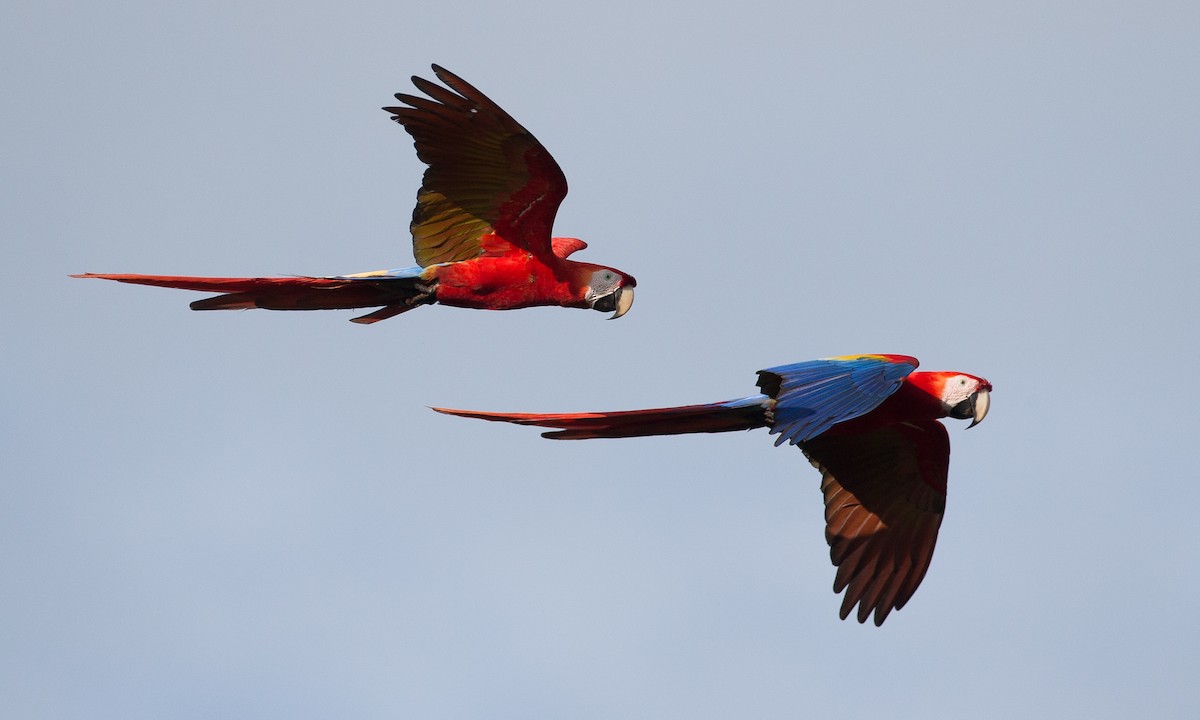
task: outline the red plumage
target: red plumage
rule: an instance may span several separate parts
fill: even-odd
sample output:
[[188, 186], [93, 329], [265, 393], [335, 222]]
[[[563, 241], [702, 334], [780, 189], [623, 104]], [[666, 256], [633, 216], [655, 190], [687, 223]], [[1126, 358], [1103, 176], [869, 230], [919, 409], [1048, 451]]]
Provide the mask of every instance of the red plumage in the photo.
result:
[[459, 77], [435, 65], [434, 71], [447, 88], [416, 76], [411, 80], [427, 97], [396, 94], [404, 106], [383, 108], [412, 135], [418, 156], [427, 165], [410, 226], [418, 268], [328, 277], [228, 278], [89, 273], [75, 276], [192, 290], [221, 292], [226, 294], [192, 303], [193, 310], [261, 308], [276, 310], [340, 309], [383, 306], [356, 322], [374, 322], [421, 305], [436, 303], [467, 308], [501, 310], [540, 306], [590, 308], [622, 316], [633, 303], [634, 277], [609, 267], [569, 260], [566, 256], [586, 246], [580, 239], [550, 237], [555, 214], [568, 189], [565, 177], [551, 155], [536, 138], [484, 94]]
[[821, 487], [825, 503], [826, 535], [836, 572], [834, 590], [844, 594], [839, 615], [844, 619], [856, 609], [859, 623], [873, 615], [877, 625], [908, 602], [928, 571], [945, 506], [950, 447], [947, 432], [939, 419], [947, 416], [979, 422], [987, 412], [991, 385], [986, 380], [959, 372], [912, 372], [917, 360], [900, 355], [871, 355], [814, 361], [760, 371], [759, 386], [763, 394], [727, 402], [627, 411], [580, 413], [503, 413], [434, 408], [439, 413], [555, 429], [542, 435], [555, 439], [617, 438], [690, 433], [715, 433], [764, 427], [798, 445], [822, 476]]
[[697, 433], [716, 433], [765, 427], [766, 407], [759, 405], [731, 409], [719, 403], [677, 407], [613, 412], [550, 414], [511, 413], [497, 413], [439, 408], [431, 408], [438, 412], [477, 419], [553, 428], [559, 429], [543, 433], [543, 437], [554, 439], [626, 438], [631, 437]]

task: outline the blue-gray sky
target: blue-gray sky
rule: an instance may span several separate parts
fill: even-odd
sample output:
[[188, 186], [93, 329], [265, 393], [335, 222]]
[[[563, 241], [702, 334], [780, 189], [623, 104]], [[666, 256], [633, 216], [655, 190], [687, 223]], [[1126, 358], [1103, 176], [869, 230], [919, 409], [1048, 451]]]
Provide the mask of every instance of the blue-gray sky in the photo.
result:
[[[1200, 484], [1194, 456], [1200, 218], [1200, 15], [1194, 3], [599, 3], [228, 3], [15, 2], [0, 21], [4, 400], [0, 408], [0, 715], [25, 718], [486, 718], [1193, 717], [1198, 704]], [[193, 293], [67, 279], [79, 271], [231, 275], [344, 273], [409, 264], [408, 220], [422, 170], [407, 134], [378, 109], [436, 61], [465, 76], [526, 124], [556, 156], [572, 184], [556, 230], [590, 241], [582, 257], [636, 274], [639, 300], [625, 319], [557, 308], [491, 313], [433, 307], [363, 328], [348, 313], [191, 313]], [[949, 507], [930, 573], [910, 604], [880, 628], [838, 621], [816, 473], [795, 448], [773, 448], [766, 432], [555, 444], [528, 430], [435, 415], [426, 405], [529, 411], [619, 409], [728, 399], [750, 393], [759, 367], [860, 351], [915, 354], [926, 368], [971, 371], [995, 383], [991, 417], [968, 434], [953, 424]]]

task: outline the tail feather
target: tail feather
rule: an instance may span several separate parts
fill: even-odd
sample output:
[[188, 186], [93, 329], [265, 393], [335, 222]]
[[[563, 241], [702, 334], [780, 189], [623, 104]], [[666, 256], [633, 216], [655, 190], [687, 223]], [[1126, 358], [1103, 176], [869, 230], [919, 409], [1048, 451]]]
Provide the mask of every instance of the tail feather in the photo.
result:
[[613, 412], [551, 414], [517, 413], [498, 413], [442, 408], [431, 408], [440, 413], [485, 420], [553, 428], [558, 430], [543, 433], [543, 437], [562, 440], [571, 439], [616, 438], [697, 433], [714, 433], [753, 429], [768, 426], [768, 400], [764, 395], [735, 401], [677, 407]]
[[73, 277], [105, 279], [128, 283], [191, 290], [224, 293], [190, 303], [193, 310], [225, 310], [258, 308], [274, 310], [304, 310], [347, 309], [384, 306], [374, 313], [355, 319], [356, 322], [370, 323], [390, 317], [422, 304], [435, 302], [435, 290], [414, 276], [348, 277], [302, 277], [224, 278], [127, 274], [104, 274], [84, 273]]
[[112, 274], [84, 273], [70, 276], [77, 278], [93, 278], [111, 280], [126, 283], [200, 291], [229, 293], [240, 292], [251, 292], [275, 285], [292, 283], [296, 281], [319, 280], [321, 278], [294, 278], [290, 277], [272, 278], [235, 278], [149, 275], [137, 274]]

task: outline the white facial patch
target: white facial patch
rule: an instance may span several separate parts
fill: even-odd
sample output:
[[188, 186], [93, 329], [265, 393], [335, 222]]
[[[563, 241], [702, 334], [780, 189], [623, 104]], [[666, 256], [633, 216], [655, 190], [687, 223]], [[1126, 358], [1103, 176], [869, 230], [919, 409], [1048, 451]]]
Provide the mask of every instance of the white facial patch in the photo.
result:
[[946, 380], [942, 393], [941, 401], [948, 407], [952, 407], [969, 398], [978, 388], [978, 381], [971, 377], [963, 375], [956, 375]]
[[607, 269], [602, 269], [594, 272], [588, 284], [590, 297], [602, 297], [610, 294], [616, 290], [620, 285], [623, 279], [617, 272]]

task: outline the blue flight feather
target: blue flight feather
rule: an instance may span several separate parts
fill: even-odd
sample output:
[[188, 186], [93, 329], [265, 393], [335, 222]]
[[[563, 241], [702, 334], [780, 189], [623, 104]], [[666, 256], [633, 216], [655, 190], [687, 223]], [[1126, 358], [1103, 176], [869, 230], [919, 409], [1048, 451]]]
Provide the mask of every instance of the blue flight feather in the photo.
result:
[[760, 371], [759, 387], [776, 400], [771, 434], [778, 434], [775, 445], [785, 442], [796, 444], [820, 435], [834, 425], [864, 415], [875, 408], [898, 389], [906, 376], [916, 369], [916, 365], [886, 356], [866, 355], [808, 361], [775, 367]]
[[347, 275], [327, 276], [331, 279], [364, 280], [382, 280], [398, 278], [418, 278], [426, 269], [418, 266], [411, 266], [409, 267], [365, 272]]

